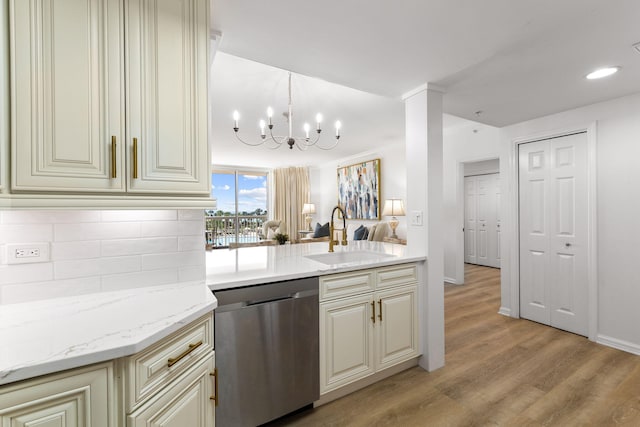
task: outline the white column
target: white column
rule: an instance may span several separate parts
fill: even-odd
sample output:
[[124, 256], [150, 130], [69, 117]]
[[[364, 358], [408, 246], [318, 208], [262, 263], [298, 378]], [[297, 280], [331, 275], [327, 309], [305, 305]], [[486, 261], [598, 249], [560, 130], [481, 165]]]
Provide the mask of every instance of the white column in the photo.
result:
[[[407, 226], [408, 244], [410, 252], [421, 253], [427, 255], [427, 262], [421, 274], [421, 288], [419, 294], [419, 311], [422, 352], [423, 356], [419, 365], [430, 372], [444, 366], [444, 262], [443, 229], [443, 154], [442, 107], [443, 91], [431, 85], [427, 85], [404, 96], [405, 104], [406, 130], [407, 205], [408, 222]], [[420, 215], [422, 224], [416, 224], [415, 215]]]

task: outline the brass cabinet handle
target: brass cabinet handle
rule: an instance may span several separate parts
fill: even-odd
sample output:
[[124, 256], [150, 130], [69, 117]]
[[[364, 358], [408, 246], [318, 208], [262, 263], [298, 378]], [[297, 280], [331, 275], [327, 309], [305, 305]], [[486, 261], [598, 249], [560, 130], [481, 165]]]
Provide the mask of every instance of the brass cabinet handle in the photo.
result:
[[117, 145], [116, 140], [116, 136], [112, 136], [111, 139], [111, 178], [116, 178], [117, 176], [117, 170], [116, 159], [117, 161], [116, 148]]
[[372, 301], [371, 303], [372, 311], [372, 315], [371, 319], [375, 325], [375, 319], [376, 315], [375, 314], [375, 301]]
[[215, 406], [218, 406], [218, 373], [217, 368], [215, 368], [213, 373], [209, 373], [211, 374], [209, 375], [214, 377], [214, 395], [210, 396], [210, 400], [214, 401]]
[[381, 321], [383, 320], [382, 313], [382, 302], [381, 298], [378, 302], [379, 306], [379, 320]]
[[133, 179], [137, 179], [138, 177], [138, 142], [137, 138], [133, 138]]
[[174, 358], [169, 358], [167, 362], [167, 366], [170, 367], [172, 366], [192, 352], [197, 348], [203, 344], [203, 340], [201, 340], [194, 344], [189, 344], [188, 348], [182, 353], [176, 357]]

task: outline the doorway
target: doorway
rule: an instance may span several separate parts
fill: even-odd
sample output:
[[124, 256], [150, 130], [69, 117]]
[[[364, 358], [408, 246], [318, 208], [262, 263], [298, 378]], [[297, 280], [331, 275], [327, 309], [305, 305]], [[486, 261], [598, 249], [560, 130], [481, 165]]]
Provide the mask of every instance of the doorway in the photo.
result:
[[524, 143], [518, 146], [519, 267], [520, 287], [520, 317], [586, 336], [589, 330], [588, 243], [588, 148], [586, 131], [572, 134]]

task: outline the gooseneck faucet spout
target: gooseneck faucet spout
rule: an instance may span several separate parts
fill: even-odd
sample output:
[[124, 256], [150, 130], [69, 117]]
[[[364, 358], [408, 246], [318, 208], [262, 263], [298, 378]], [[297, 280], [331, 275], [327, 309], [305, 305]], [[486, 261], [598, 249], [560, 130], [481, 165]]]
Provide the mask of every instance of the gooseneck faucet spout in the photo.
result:
[[335, 239], [334, 232], [335, 232], [334, 225], [334, 215], [337, 209], [341, 212], [343, 221], [342, 235], [342, 239], [341, 244], [346, 245], [348, 244], [347, 240], [346, 229], [346, 214], [343, 209], [339, 206], [335, 206], [332, 211], [330, 223], [330, 227], [329, 252], [334, 252], [334, 245], [339, 244], [339, 240]]

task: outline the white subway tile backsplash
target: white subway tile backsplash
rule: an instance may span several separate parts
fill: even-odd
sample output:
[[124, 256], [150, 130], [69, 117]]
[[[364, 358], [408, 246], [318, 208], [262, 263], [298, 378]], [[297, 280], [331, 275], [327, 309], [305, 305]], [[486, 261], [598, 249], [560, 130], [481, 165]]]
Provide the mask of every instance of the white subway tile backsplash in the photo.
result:
[[118, 274], [102, 276], [102, 280], [101, 291], [111, 291], [157, 285], [178, 283], [178, 271], [175, 269], [163, 269], [161, 270], [154, 270], [123, 274]]
[[102, 275], [141, 271], [141, 256], [135, 254], [134, 256], [106, 257], [100, 259], [100, 271]]
[[173, 236], [178, 235], [178, 221], [149, 221], [141, 223], [141, 237]]
[[112, 239], [133, 238], [140, 237], [140, 222], [120, 222], [106, 223], [102, 222], [100, 223], [86, 223], [64, 224], [54, 224], [54, 231], [55, 241], [101, 240], [106, 239]]
[[195, 235], [204, 236], [205, 227], [204, 223], [204, 219], [198, 221], [179, 221], [179, 226], [178, 230], [180, 235]]
[[30, 224], [26, 225], [20, 224], [2, 224], [0, 227], [0, 243], [21, 243], [44, 242], [48, 242], [53, 240], [53, 224]]
[[92, 241], [82, 241], [60, 242], [56, 242], [52, 243], [52, 261], [75, 259], [96, 258], [100, 256], [100, 240], [94, 240]]
[[53, 263], [47, 262], [49, 263], [26, 264], [0, 265], [0, 285], [10, 284], [25, 283], [41, 281], [53, 280]]
[[198, 266], [193, 267], [180, 267], [178, 270], [178, 281], [182, 282], [191, 281], [204, 281], [206, 278], [206, 273], [205, 269]]
[[[175, 283], [179, 281], [205, 280], [204, 219], [202, 210], [83, 210], [25, 211], [14, 210], [0, 212], [0, 304], [10, 304], [50, 298], [113, 290]], [[31, 243], [36, 242], [51, 242], [51, 262], [27, 264], [6, 264], [6, 243]]]
[[2, 219], [2, 224], [18, 224], [71, 223], [96, 222], [100, 222], [100, 212], [91, 210], [65, 210], [43, 211], [38, 210], [30, 211], [10, 210], [3, 212]]
[[178, 219], [182, 221], [183, 220], [195, 220], [200, 221], [204, 219], [204, 213], [202, 209], [181, 209], [183, 210], [178, 210]]
[[179, 236], [178, 239], [178, 251], [188, 251], [201, 250], [205, 245], [205, 241], [204, 236]]
[[151, 253], [160, 253], [173, 252], [177, 251], [177, 237], [156, 237], [152, 238], [125, 239], [121, 240], [108, 240], [102, 241], [101, 256], [114, 256], [129, 255]]
[[54, 278], [57, 280], [73, 278], [96, 276], [100, 275], [100, 260], [96, 258], [90, 259], [68, 260], [55, 262], [54, 271]]
[[107, 211], [102, 211], [102, 222], [115, 222], [138, 221], [174, 221], [178, 219], [177, 211], [173, 210], [111, 210]]
[[101, 281], [99, 276], [74, 279], [7, 285], [0, 287], [1, 300], [3, 304], [13, 304], [27, 302], [42, 299], [47, 299], [100, 292], [101, 290]]

